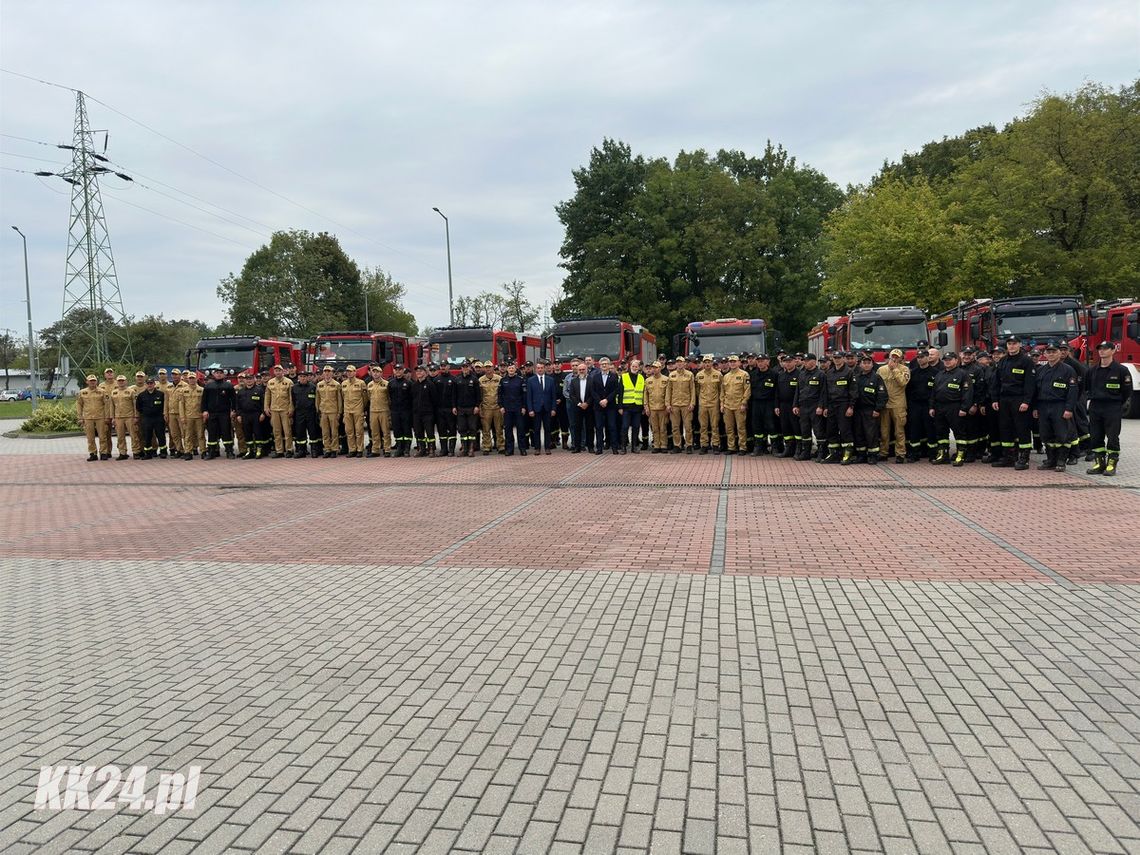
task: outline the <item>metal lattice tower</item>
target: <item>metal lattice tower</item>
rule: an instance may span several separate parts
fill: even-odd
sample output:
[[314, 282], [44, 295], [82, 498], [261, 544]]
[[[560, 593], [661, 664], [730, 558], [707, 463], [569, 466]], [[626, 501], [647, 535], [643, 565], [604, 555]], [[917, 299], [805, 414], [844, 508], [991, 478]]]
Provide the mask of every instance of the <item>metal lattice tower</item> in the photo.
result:
[[61, 341], [67, 343], [60, 349], [70, 357], [72, 370], [93, 371], [112, 362], [130, 362], [132, 356], [128, 330], [97, 178], [110, 170], [102, 164], [107, 158], [95, 152], [93, 133], [89, 125], [83, 92], [77, 92], [72, 163], [61, 175], [72, 186], [69, 234], [66, 262]]

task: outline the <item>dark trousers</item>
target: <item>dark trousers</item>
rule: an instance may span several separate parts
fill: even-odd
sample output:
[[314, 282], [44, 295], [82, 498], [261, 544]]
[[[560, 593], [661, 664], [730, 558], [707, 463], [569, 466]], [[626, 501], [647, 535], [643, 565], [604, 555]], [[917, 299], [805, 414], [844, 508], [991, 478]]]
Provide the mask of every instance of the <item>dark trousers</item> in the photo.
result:
[[852, 426], [852, 418], [846, 415], [847, 404], [842, 403], [837, 406], [829, 407], [827, 419], [827, 436], [829, 452], [835, 453], [841, 448], [846, 450], [854, 448], [854, 436]]
[[412, 426], [417, 442], [417, 446], [424, 449], [428, 448], [435, 449], [435, 424], [434, 413], [412, 413]]
[[523, 421], [523, 415], [519, 410], [507, 408], [504, 414], [504, 432], [505, 436], [504, 445], [507, 453], [513, 453], [517, 444], [519, 451], [525, 451], [528, 446], [527, 436]]
[[1019, 411], [1020, 399], [1004, 399], [999, 402], [999, 430], [1002, 448], [1007, 452], [1020, 451], [1028, 452], [1032, 448], [1031, 431], [1032, 416], [1029, 410], [1023, 412]]
[[314, 455], [319, 453], [318, 448], [322, 446], [322, 441], [318, 416], [315, 410], [304, 412], [295, 410], [293, 419], [294, 443], [298, 449]]
[[571, 420], [572, 438], [573, 447], [582, 450], [593, 450], [594, 418], [592, 411], [588, 408], [584, 410], [574, 405], [568, 412]]
[[753, 399], [750, 403], [750, 435], [755, 443], [762, 446], [765, 442], [771, 445], [775, 444], [779, 438], [774, 400], [757, 400]]
[[798, 439], [800, 435], [800, 429], [799, 418], [793, 413], [791, 402], [780, 403], [779, 428], [780, 433], [785, 444], [792, 442]]
[[555, 422], [557, 433], [560, 438], [565, 438], [566, 442], [569, 442], [570, 436], [570, 419], [565, 400], [561, 400], [557, 405]]
[[927, 449], [929, 417], [927, 413], [928, 407], [928, 402], [917, 399], [910, 399], [907, 403], [906, 440], [910, 457], [921, 457]]
[[435, 412], [435, 425], [441, 439], [445, 440], [452, 439], [456, 436], [457, 430], [457, 416], [451, 413], [450, 409], [442, 409]]
[[230, 412], [224, 413], [209, 413], [206, 421], [207, 440], [206, 444], [207, 452], [217, 454], [221, 453], [222, 445], [226, 446], [227, 450], [232, 450], [233, 433]]
[[627, 407], [623, 407], [623, 412], [621, 416], [621, 445], [625, 446], [627, 442], [635, 445], [639, 444], [643, 410], [638, 407]]
[[1076, 438], [1074, 420], [1071, 418], [1067, 420], [1062, 417], [1066, 406], [1063, 402], [1042, 404], [1038, 406], [1039, 420], [1039, 436], [1046, 449], [1067, 456], [1070, 448], [1075, 446]]
[[964, 452], [967, 447], [960, 438], [964, 419], [959, 416], [959, 404], [952, 404], [936, 406], [933, 418], [935, 440], [937, 451], [949, 456], [950, 448], [950, 433], [954, 433], [958, 450]]
[[799, 425], [800, 430], [799, 437], [806, 450], [811, 450], [813, 432], [818, 444], [822, 446], [826, 441], [826, 421], [824, 417], [815, 413], [815, 405], [800, 406]]
[[392, 409], [391, 414], [391, 420], [393, 436], [398, 448], [403, 444], [409, 447], [413, 436], [411, 412], [404, 410]]
[[456, 427], [459, 437], [462, 442], [475, 442], [479, 434], [479, 421], [478, 417], [474, 415], [472, 408], [460, 408], [456, 417]]
[[874, 415], [875, 410], [868, 406], [863, 406], [856, 409], [853, 419], [854, 449], [858, 454], [878, 454], [881, 439], [880, 430], [880, 418]]
[[165, 423], [162, 415], [155, 417], [144, 417], [140, 419], [140, 431], [142, 452], [146, 454], [153, 454], [160, 451], [165, 452]]
[[1073, 414], [1073, 420], [1075, 432], [1076, 445], [1075, 447], [1079, 446], [1082, 450], [1086, 450], [1090, 448], [1090, 419], [1084, 396], [1080, 395], [1077, 402], [1076, 408]]
[[251, 452], [256, 456], [262, 455], [269, 441], [270, 425], [268, 418], [262, 421], [261, 417], [265, 413], [258, 411], [240, 413], [242, 429], [246, 442], [247, 453]]
[[1091, 443], [1091, 449], [1098, 454], [1108, 454], [1119, 458], [1120, 446], [1120, 434], [1122, 419], [1122, 406], [1118, 404], [1112, 404], [1104, 402], [1092, 402], [1088, 409]]
[[594, 412], [595, 420], [596, 450], [601, 451], [608, 444], [612, 450], [617, 450], [619, 446], [618, 425], [618, 415], [616, 407], [611, 405], [606, 407], [597, 407]]
[[532, 432], [532, 446], [537, 450], [549, 450], [555, 445], [555, 441], [551, 434], [552, 418], [549, 410], [536, 410], [531, 420]]

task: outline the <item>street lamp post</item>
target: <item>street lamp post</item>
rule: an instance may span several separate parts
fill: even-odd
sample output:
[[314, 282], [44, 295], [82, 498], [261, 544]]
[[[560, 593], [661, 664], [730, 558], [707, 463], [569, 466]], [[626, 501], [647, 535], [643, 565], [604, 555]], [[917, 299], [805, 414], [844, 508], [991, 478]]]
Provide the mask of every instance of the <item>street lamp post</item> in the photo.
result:
[[437, 206], [432, 209], [443, 218], [445, 223], [445, 230], [447, 253], [448, 279], [449, 291], [449, 310], [450, 324], [454, 326], [455, 320], [454, 314], [453, 299], [452, 268], [451, 261], [449, 227], [449, 222], [447, 217]]
[[32, 412], [36, 411], [38, 400], [38, 386], [33, 333], [32, 312], [30, 297], [30, 282], [26, 241], [26, 237], [18, 227], [14, 225], [10, 227], [21, 236], [23, 243], [23, 248], [25, 272], [26, 298], [28, 334], [28, 351], [31, 392]]

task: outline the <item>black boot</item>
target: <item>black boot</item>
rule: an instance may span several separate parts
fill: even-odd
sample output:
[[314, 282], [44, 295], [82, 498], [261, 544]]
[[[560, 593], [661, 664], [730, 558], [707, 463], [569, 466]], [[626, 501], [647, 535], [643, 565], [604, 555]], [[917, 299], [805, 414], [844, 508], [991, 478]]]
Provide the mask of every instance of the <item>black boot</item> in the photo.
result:
[[1109, 452], [1106, 456], [1103, 475], [1108, 476], [1115, 476], [1119, 457], [1119, 452]]
[[1093, 475], [1100, 475], [1104, 474], [1106, 461], [1106, 457], [1104, 454], [1094, 453], [1094, 465], [1086, 470], [1086, 474]]
[[1022, 449], [1018, 451], [1016, 460], [1013, 468], [1018, 471], [1023, 471], [1028, 469], [1029, 463], [1028, 464], [1030, 451], [1027, 449]]
[[1038, 464], [1037, 469], [1040, 471], [1051, 470], [1057, 465], [1056, 460], [1058, 455], [1056, 449], [1048, 449], [1042, 462]]
[[1003, 448], [1000, 457], [992, 461], [990, 465], [994, 468], [1011, 468], [1014, 464], [1015, 451], [1010, 448]]

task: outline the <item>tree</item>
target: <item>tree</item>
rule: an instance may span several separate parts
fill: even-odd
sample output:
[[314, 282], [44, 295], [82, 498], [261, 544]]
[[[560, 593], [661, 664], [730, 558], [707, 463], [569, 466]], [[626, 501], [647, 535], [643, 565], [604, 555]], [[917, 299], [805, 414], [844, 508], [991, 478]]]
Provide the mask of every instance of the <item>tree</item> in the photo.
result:
[[195, 345], [199, 339], [212, 333], [211, 326], [199, 320], [167, 320], [161, 315], [146, 315], [138, 321], [132, 318], [129, 325], [134, 359], [142, 366], [142, 370], [152, 373], [157, 365], [186, 364], [186, 351]]
[[18, 355], [19, 347], [19, 343], [10, 331], [4, 331], [0, 336], [0, 367], [4, 368], [5, 382], [5, 391], [10, 388], [9, 371]]
[[[76, 307], [67, 314], [66, 322], [62, 319], [39, 331], [39, 342], [44, 351], [38, 356], [39, 365], [45, 367], [58, 365], [62, 348], [69, 354], [79, 354], [89, 352], [90, 340], [86, 331], [93, 327], [96, 321], [103, 332], [113, 338], [122, 338], [126, 333], [118, 322], [106, 310], [94, 310], [84, 307]], [[80, 379], [84, 370], [100, 370], [106, 366], [84, 366], [72, 364], [71, 368], [73, 376]]]
[[524, 295], [525, 282], [518, 280], [511, 280], [500, 285], [506, 296], [504, 302], [504, 325], [506, 329], [522, 333], [533, 328], [539, 319], [539, 310], [532, 305]]
[[416, 335], [417, 327], [414, 316], [403, 308], [402, 300], [406, 293], [405, 286], [393, 279], [392, 275], [378, 268], [365, 268], [362, 274], [362, 287], [367, 296], [367, 328], [372, 330], [400, 332], [410, 335]]
[[905, 153], [898, 163], [885, 163], [880, 172], [872, 181], [873, 185], [883, 180], [896, 179], [907, 181], [922, 178], [932, 183], [951, 178], [964, 166], [981, 158], [987, 143], [998, 133], [994, 125], [988, 124], [970, 130], [956, 137], [943, 137], [941, 141], [927, 142], [917, 154]]

